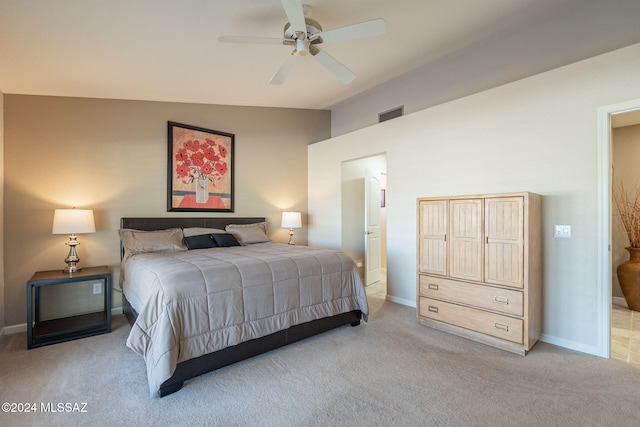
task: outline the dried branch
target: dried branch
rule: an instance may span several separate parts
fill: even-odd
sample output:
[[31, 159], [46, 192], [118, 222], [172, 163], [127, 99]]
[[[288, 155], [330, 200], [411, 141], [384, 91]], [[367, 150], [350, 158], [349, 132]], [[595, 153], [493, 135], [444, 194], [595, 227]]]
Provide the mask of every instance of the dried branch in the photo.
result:
[[617, 188], [613, 187], [613, 199], [621, 218], [621, 222], [624, 228], [632, 248], [640, 248], [640, 186], [636, 186], [634, 196], [630, 198], [622, 183]]

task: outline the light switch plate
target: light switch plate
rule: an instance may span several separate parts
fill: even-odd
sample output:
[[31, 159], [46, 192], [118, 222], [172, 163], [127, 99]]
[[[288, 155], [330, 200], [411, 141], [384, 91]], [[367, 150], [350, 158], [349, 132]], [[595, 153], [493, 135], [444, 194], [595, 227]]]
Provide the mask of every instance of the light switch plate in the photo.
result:
[[571, 226], [569, 225], [554, 225], [554, 238], [571, 238]]

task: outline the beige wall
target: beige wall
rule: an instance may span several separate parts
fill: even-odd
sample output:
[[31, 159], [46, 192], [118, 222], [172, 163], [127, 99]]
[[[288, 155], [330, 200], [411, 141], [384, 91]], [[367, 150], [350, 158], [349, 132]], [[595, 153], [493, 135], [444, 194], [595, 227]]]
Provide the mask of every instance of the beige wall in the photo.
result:
[[[421, 111], [309, 146], [309, 244], [339, 248], [341, 241], [341, 230], [333, 225], [341, 220], [340, 175], [342, 162], [382, 152], [387, 153], [387, 292], [390, 300], [415, 306], [416, 238], [416, 197], [486, 194], [529, 190], [543, 195], [543, 341], [589, 353], [603, 354], [600, 294], [604, 293], [599, 282], [598, 254], [601, 247], [598, 237], [599, 223], [598, 114], [598, 108], [639, 99], [638, 71], [640, 67], [640, 44], [638, 44]], [[572, 239], [553, 238], [553, 224], [572, 225]]]
[[[287, 231], [279, 227], [281, 210], [307, 211], [307, 145], [328, 138], [330, 134], [330, 113], [325, 111], [134, 101], [12, 95], [4, 95], [5, 157], [4, 190], [5, 303], [6, 325], [24, 324], [26, 319], [25, 283], [35, 271], [62, 268], [67, 254], [66, 236], [50, 234], [54, 208], [76, 207], [94, 209], [97, 232], [80, 236], [78, 250], [82, 266], [110, 265], [114, 272], [114, 283], [118, 283], [119, 243], [117, 231], [122, 216], [202, 216], [206, 214], [170, 213], [166, 212], [167, 182], [167, 120], [235, 134], [235, 212], [212, 214], [216, 216], [267, 216], [270, 236], [275, 240], [287, 242]], [[306, 229], [296, 230], [296, 240], [304, 244], [307, 240]], [[121, 304], [120, 294], [114, 293], [114, 308]]]
[[[4, 151], [4, 95], [2, 91], [0, 91], [0, 206], [3, 205], [4, 184], [3, 186], [4, 176], [3, 170], [4, 166], [4, 159], [3, 161]], [[4, 293], [5, 288], [4, 283], [4, 263], [0, 263], [0, 336], [5, 325], [5, 316]], [[1, 208], [0, 210], [0, 241], [4, 241], [4, 233], [2, 225], [3, 223], [3, 213]], [[3, 260], [3, 245], [0, 245], [0, 260]]]
[[[640, 171], [638, 167], [640, 160], [640, 125], [636, 125], [612, 129], [613, 184], [617, 189], [621, 182], [627, 190], [628, 195], [632, 197], [636, 188], [640, 185]], [[629, 246], [629, 241], [620, 221], [619, 215], [617, 210], [614, 205], [612, 220], [612, 293], [613, 297], [623, 297], [616, 272], [617, 266], [629, 259], [629, 254], [624, 248]]]

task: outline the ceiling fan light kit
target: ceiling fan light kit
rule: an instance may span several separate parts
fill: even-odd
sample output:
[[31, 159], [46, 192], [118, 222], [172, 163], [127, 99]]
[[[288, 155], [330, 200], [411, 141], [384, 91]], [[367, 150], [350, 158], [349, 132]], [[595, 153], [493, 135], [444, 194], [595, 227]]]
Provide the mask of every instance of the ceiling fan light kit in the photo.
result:
[[344, 84], [348, 84], [355, 79], [356, 75], [350, 70], [319, 47], [318, 45], [342, 41], [347, 41], [386, 33], [386, 22], [382, 19], [376, 19], [331, 30], [324, 32], [320, 24], [316, 21], [307, 17], [311, 11], [311, 7], [300, 3], [300, 0], [281, 0], [284, 9], [289, 21], [284, 27], [283, 38], [269, 38], [245, 36], [219, 36], [217, 41], [228, 43], [259, 44], [272, 44], [293, 46], [294, 50], [285, 60], [272, 78], [269, 84], [282, 84], [290, 72], [297, 57], [302, 56], [311, 56], [315, 59]]

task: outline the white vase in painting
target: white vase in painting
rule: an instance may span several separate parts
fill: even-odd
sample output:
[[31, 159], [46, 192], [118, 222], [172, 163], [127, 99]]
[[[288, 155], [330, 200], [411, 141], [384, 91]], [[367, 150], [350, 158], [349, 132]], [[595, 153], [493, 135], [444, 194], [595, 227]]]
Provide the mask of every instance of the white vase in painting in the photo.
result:
[[208, 179], [196, 179], [196, 203], [203, 204], [207, 202], [209, 197], [208, 184]]

